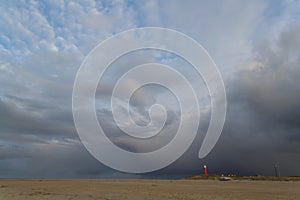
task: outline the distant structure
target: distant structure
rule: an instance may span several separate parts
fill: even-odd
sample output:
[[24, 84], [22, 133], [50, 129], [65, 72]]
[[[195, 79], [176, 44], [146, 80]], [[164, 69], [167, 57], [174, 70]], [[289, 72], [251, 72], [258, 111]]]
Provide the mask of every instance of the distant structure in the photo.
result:
[[274, 165], [275, 173], [276, 177], [280, 177], [279, 163], [278, 165], [278, 163], [274, 163]]
[[203, 170], [204, 175], [207, 175], [207, 167], [208, 166], [204, 165]]

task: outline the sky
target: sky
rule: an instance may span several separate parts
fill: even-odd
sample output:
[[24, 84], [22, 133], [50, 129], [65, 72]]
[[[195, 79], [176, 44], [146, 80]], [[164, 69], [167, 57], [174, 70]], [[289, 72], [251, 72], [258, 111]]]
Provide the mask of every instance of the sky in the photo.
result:
[[[247, 1], [228, 0], [222, 1], [168, 1], [105, 1], [89, 0], [67, 1], [60, 0], [44, 1], [16, 0], [8, 1], [0, 0], [0, 171], [0, 178], [72, 177], [77, 178], [177, 178], [200, 173], [204, 164], [208, 165], [208, 173], [233, 173], [241, 175], [274, 175], [274, 164], [278, 164], [282, 176], [300, 175], [300, 64], [300, 1], [259, 0]], [[96, 91], [96, 106], [98, 119], [115, 144], [127, 150], [135, 152], [147, 152], [158, 148], [169, 142], [178, 126], [179, 115], [177, 102], [169, 91], [154, 85], [139, 89], [132, 98], [132, 115], [137, 124], [143, 124], [149, 122], [147, 111], [151, 105], [158, 102], [165, 106], [168, 114], [166, 125], [160, 134], [166, 136], [147, 141], [135, 140], [122, 137], [122, 132], [113, 123], [113, 117], [108, 104], [112, 86], [124, 72], [133, 66], [150, 62], [157, 62], [170, 65], [186, 76], [196, 89], [201, 112], [201, 120], [197, 135], [191, 147], [174, 163], [158, 171], [144, 174], [127, 174], [112, 169], [102, 164], [87, 151], [81, 142], [76, 130], [72, 114], [72, 91], [76, 73], [85, 57], [97, 44], [115, 34], [130, 29], [150, 26], [173, 29], [188, 35], [202, 45], [209, 53], [218, 67], [224, 81], [227, 98], [227, 115], [223, 131], [217, 144], [207, 157], [199, 160], [198, 152], [210, 118], [210, 105], [207, 91], [202, 79], [196, 75], [190, 65], [178, 57], [164, 52], [149, 50], [129, 53], [112, 64], [101, 81], [105, 87]], [[117, 112], [122, 113], [125, 104], [119, 102]]]

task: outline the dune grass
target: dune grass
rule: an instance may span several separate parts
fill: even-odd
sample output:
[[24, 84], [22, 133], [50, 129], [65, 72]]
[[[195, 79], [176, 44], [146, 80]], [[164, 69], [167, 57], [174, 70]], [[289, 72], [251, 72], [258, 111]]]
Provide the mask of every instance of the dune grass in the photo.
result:
[[[300, 181], [300, 176], [288, 176], [282, 177], [268, 176], [264, 176], [259, 175], [255, 176], [235, 176], [229, 177], [233, 180], [242, 180], [259, 181]], [[211, 175], [196, 175], [187, 177], [184, 179], [191, 180], [217, 180], [222, 176], [220, 175], [213, 174]]]

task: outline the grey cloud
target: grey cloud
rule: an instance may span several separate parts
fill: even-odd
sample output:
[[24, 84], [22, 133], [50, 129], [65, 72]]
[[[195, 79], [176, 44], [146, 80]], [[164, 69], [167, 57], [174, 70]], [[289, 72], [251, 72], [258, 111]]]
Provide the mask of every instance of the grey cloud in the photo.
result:
[[[246, 64], [235, 74], [233, 80], [227, 83], [228, 93], [228, 109], [227, 118], [223, 134], [216, 148], [208, 159], [214, 165], [214, 169], [218, 172], [217, 166], [229, 171], [252, 174], [264, 174], [273, 175], [273, 164], [279, 161], [283, 175], [292, 175], [299, 174], [300, 144], [300, 125], [299, 121], [300, 117], [300, 95], [299, 83], [300, 69], [300, 49], [297, 43], [300, 32], [299, 25], [296, 25], [289, 30], [283, 33], [277, 41], [266, 42], [256, 48], [256, 57], [248, 65]], [[295, 59], [287, 58], [291, 53]], [[275, 42], [276, 48], [269, 43]]]
[[[93, 7], [93, 3], [85, 5], [85, 2], [61, 5], [54, 2], [42, 3], [32, 11], [39, 16], [37, 25], [32, 27], [33, 37], [25, 43], [18, 40], [18, 33], [28, 32], [31, 23], [27, 22], [29, 12], [24, 14], [22, 23], [28, 25], [14, 29], [14, 21], [20, 20], [20, 15], [16, 15], [16, 19], [10, 18], [9, 13], [1, 12], [5, 16], [2, 20], [4, 34], [12, 49], [1, 48], [0, 83], [0, 177], [163, 177], [180, 177], [201, 172], [202, 164], [207, 164], [210, 173], [266, 174], [273, 175], [273, 163], [279, 162], [282, 175], [300, 175], [300, 161], [300, 109], [300, 92], [299, 88], [300, 62], [300, 26], [296, 25], [280, 34], [277, 40], [262, 43], [254, 49], [255, 57], [248, 63], [242, 63], [238, 69], [234, 67], [228, 68], [233, 62], [228, 60], [249, 54], [249, 40], [265, 8], [265, 3], [261, 4], [257, 1], [250, 8], [235, 2], [228, 3], [221, 14], [211, 17], [210, 10], [216, 10], [214, 3], [205, 6], [201, 5], [196, 6], [189, 1], [186, 5], [163, 3], [165, 5], [145, 4], [140, 12], [145, 11], [145, 25], [161, 24], [184, 32], [203, 42], [222, 65], [221, 73], [226, 72], [226, 83], [228, 102], [228, 110], [226, 123], [219, 141], [209, 156], [202, 160], [198, 160], [198, 152], [210, 118], [209, 109], [205, 108], [202, 115], [198, 135], [190, 149], [175, 163], [159, 171], [139, 176], [123, 174], [107, 168], [92, 157], [81, 144], [77, 135], [72, 117], [71, 104], [72, 84], [83, 57], [104, 36], [130, 27], [134, 27], [136, 23], [130, 6], [115, 5], [111, 19], [97, 10], [87, 13], [83, 7]], [[165, 91], [157, 88], [150, 88], [139, 91], [130, 103], [137, 115], [135, 119], [141, 123], [147, 121], [147, 108], [160, 99], [169, 108], [166, 126], [162, 136], [146, 141], [135, 140], [125, 136], [115, 125], [110, 111], [107, 107], [107, 100], [117, 79], [132, 66], [155, 61], [145, 53], [128, 55], [112, 64], [102, 82], [104, 87], [99, 90], [96, 97], [105, 103], [99, 103], [97, 112], [100, 122], [107, 131], [112, 141], [125, 149], [137, 152], [146, 152], [160, 147], [170, 141], [177, 128], [180, 113], [176, 110], [172, 110], [174, 103], [164, 96]], [[46, 38], [34, 37], [41, 30], [49, 30]], [[188, 71], [180, 62], [179, 68], [188, 75], [194, 71]], [[42, 9], [49, 10], [49, 16], [40, 16]], [[183, 13], [179, 21], [175, 16], [179, 13]], [[202, 93], [202, 88], [196, 86], [197, 92]], [[30, 36], [26, 35], [19, 37], [23, 40]], [[199, 77], [193, 77], [193, 81], [199, 81]], [[66, 6], [66, 12], [63, 18], [62, 14]], [[78, 21], [74, 18], [74, 14], [78, 16]], [[50, 9], [53, 5], [58, 10]], [[58, 51], [52, 49], [54, 44]], [[152, 94], [158, 92], [158, 97]], [[244, 15], [240, 18], [240, 12]], [[199, 19], [195, 25], [195, 19]]]

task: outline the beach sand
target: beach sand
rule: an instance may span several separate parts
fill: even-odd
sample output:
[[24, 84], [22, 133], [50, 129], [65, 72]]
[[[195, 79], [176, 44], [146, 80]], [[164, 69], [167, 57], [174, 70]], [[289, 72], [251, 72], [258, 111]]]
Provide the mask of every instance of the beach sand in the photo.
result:
[[122, 199], [135, 200], [151, 200], [158, 199], [167, 200], [171, 199], [190, 200], [194, 199], [213, 200], [229, 199], [236, 200], [245, 199], [265, 200], [300, 199], [300, 182], [270, 181], [231, 181], [223, 182], [215, 180], [123, 180], [83, 179], [54, 180], [50, 179], [44, 179], [40, 180], [0, 180], [0, 200], [45, 199], [63, 200], [80, 199], [118, 200]]

